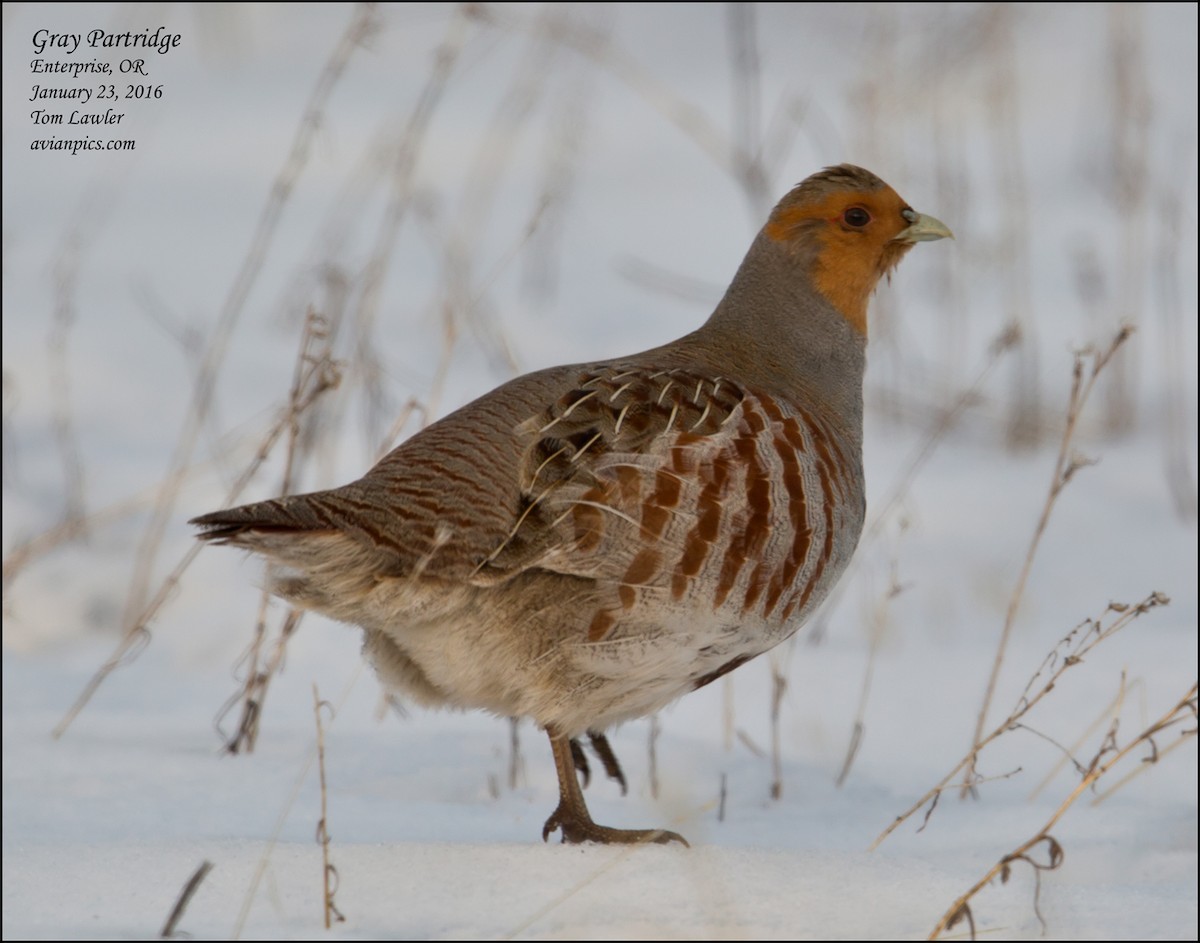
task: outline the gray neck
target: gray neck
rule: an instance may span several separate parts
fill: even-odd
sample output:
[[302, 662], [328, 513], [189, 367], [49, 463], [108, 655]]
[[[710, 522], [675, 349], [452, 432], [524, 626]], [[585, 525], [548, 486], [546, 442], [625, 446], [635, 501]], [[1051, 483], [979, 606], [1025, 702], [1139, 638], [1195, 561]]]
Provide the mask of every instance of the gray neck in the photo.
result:
[[812, 287], [808, 274], [809, 262], [760, 231], [723, 298], [705, 324], [686, 339], [687, 346], [711, 360], [716, 369], [735, 367], [738, 376], [768, 392], [788, 396], [807, 391], [846, 430], [860, 436], [862, 421], [862, 386], [865, 367], [865, 338], [858, 334], [844, 317]]

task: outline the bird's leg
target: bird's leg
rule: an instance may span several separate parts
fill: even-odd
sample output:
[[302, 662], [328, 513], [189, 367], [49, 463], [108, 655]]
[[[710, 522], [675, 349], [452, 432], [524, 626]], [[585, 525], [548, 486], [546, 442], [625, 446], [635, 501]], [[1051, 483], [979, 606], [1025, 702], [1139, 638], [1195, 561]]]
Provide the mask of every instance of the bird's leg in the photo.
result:
[[[588, 735], [591, 746], [601, 761], [609, 778], [616, 781], [620, 784], [622, 796], [627, 794], [627, 782], [621, 766], [606, 737], [602, 732], [594, 731], [589, 731]], [[585, 788], [587, 784], [587, 778], [585, 774]]]
[[[627, 795], [627, 782], [622, 768], [605, 735], [598, 731], [587, 731], [590, 745], [602, 763], [607, 776], [620, 784], [622, 795]], [[570, 738], [571, 755], [575, 771], [581, 776], [583, 788], [587, 788], [590, 783], [590, 765], [580, 738]]]
[[570, 738], [549, 727], [547, 729], [554, 756], [560, 791], [560, 802], [543, 827], [543, 839], [548, 840], [549, 834], [561, 828], [563, 843], [576, 843], [587, 842], [633, 844], [646, 842], [667, 843], [674, 841], [687, 845], [687, 841], [675, 832], [658, 829], [636, 830], [616, 829], [595, 824], [587, 809], [581, 788], [577, 779]]
[[578, 738], [570, 738], [570, 747], [571, 755], [575, 771], [582, 777], [583, 783], [583, 788], [587, 788], [590, 783], [590, 766], [585, 752]]

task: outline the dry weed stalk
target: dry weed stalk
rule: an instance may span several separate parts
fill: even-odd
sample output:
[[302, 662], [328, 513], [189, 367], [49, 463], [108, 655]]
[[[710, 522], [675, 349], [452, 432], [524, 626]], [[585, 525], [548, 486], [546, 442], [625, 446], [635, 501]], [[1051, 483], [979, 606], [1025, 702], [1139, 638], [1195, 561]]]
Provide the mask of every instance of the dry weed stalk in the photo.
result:
[[[1044, 934], [1047, 926], [1039, 910], [1041, 872], [1057, 869], [1064, 859], [1063, 849], [1050, 832], [1076, 800], [1136, 748], [1144, 744], [1150, 748], [1150, 755], [1142, 758], [1142, 766], [1156, 763], [1166, 751], [1159, 748], [1155, 738], [1166, 730], [1197, 718], [1197, 684], [1193, 683], [1188, 692], [1166, 713], [1122, 747], [1117, 746], [1118, 720], [1114, 718], [1099, 749], [1082, 773], [1081, 780], [1037, 833], [1003, 857], [974, 885], [954, 902], [931, 932], [928, 939], [934, 940], [963, 920], [968, 922], [971, 940], [976, 938], [974, 917], [970, 905], [972, 898], [997, 876], [1006, 884], [1014, 862], [1023, 861], [1034, 869], [1035, 885], [1033, 906]], [[1042, 842], [1046, 844], [1047, 862], [1035, 861], [1031, 854]], [[1193, 726], [1180, 732], [1182, 737], [1173, 746], [1196, 735], [1198, 729]]]
[[[1132, 333], [1133, 327], [1121, 326], [1106, 350], [1086, 350], [1075, 353], [1066, 420], [1048, 494], [1037, 523], [1019, 576], [1010, 598], [1001, 635], [975, 728], [972, 750], [962, 786], [961, 795], [966, 796], [972, 788], [975, 774], [974, 757], [981, 745], [980, 741], [1017, 614], [1038, 548], [1059, 495], [1079, 469], [1093, 463], [1073, 453], [1072, 446], [1078, 422], [1099, 375]], [[1089, 358], [1090, 366], [1085, 375], [1085, 363]]]
[[321, 813], [316, 832], [317, 840], [322, 849], [323, 873], [323, 909], [325, 930], [329, 930], [334, 917], [338, 922], [344, 922], [345, 918], [334, 903], [334, 898], [339, 882], [339, 875], [335, 866], [330, 863], [329, 847], [330, 843], [327, 814], [327, 788], [325, 767], [324, 730], [321, 719], [321, 708], [327, 708], [333, 717], [333, 707], [329, 702], [320, 700], [317, 686], [314, 681], [313, 688], [314, 714], [317, 733], [316, 742], [320, 790]]
[[[894, 510], [909, 493], [918, 474], [934, 454], [969, 406], [976, 403], [991, 373], [1004, 356], [1015, 347], [1019, 340], [1014, 330], [1010, 327], [1005, 329], [989, 344], [984, 361], [970, 384], [958, 394], [949, 408], [940, 414], [904, 466], [904, 470], [893, 485], [878, 511], [874, 511], [863, 532], [861, 543], [865, 545], [876, 540]], [[872, 632], [858, 710], [842, 767], [837, 779], [838, 786], [844, 784], [865, 733], [865, 717], [877, 651], [885, 630], [882, 626]], [[854, 577], [865, 556], [862, 552], [853, 557], [850, 566], [819, 611], [806, 634], [808, 641], [818, 640], [824, 636], [831, 615], [836, 610], [848, 588], [858, 584]], [[900, 590], [893, 568], [893, 578], [886, 599], [890, 601]], [[798, 635], [790, 641], [789, 653], [797, 643]]]
[[377, 27], [377, 14], [372, 4], [359, 4], [320, 74], [298, 125], [290, 150], [272, 185], [241, 266], [224, 301], [201, 364], [189, 409], [173, 453], [164, 487], [137, 552], [133, 578], [127, 599], [124, 624], [131, 627], [137, 620], [135, 615], [144, 609], [158, 550], [169, 522], [174, 519], [176, 499], [202, 427], [211, 409], [219, 371], [247, 300], [260, 273], [290, 197], [308, 161], [312, 143], [322, 124], [330, 97], [354, 53]]
[[[332, 335], [328, 322], [311, 309], [306, 317], [282, 423], [287, 433], [284, 468], [279, 494], [292, 494], [301, 435], [301, 420], [320, 394], [335, 387], [341, 377], [332, 353]], [[218, 713], [217, 725], [236, 700], [241, 699], [242, 711], [236, 733], [227, 742], [226, 748], [229, 753], [252, 752], [257, 739], [262, 709], [270, 682], [282, 665], [287, 643], [299, 625], [303, 613], [291, 608], [285, 616], [271, 653], [264, 661], [263, 649], [267, 639], [267, 618], [271, 594], [264, 588], [261, 592], [253, 639], [243, 659], [246, 677], [241, 694], [236, 696]]]
[[[1105, 790], [1097, 790], [1095, 796], [1089, 805], [1093, 806], [1099, 805], [1134, 779], [1151, 768], [1152, 764], [1148, 763], [1143, 763], [1131, 769]], [[1172, 742], [1165, 747], [1157, 748], [1156, 758], [1160, 760], [1188, 741], [1183, 737]]]
[[80, 284], [87, 273], [85, 262], [103, 227], [111, 218], [123, 189], [131, 177], [133, 164], [120, 168], [110, 168], [97, 174], [73, 213], [73, 218], [66, 228], [52, 265], [51, 276], [53, 304], [47, 342], [46, 374], [48, 378], [51, 430], [62, 468], [64, 501], [63, 522], [83, 517], [86, 508], [83, 456], [72, 408], [73, 375], [69, 363], [69, 341], [78, 319]]
[[154, 501], [162, 485], [156, 485], [139, 494], [117, 501], [106, 507], [82, 516], [71, 516], [42, 532], [17, 543], [3, 559], [2, 584], [6, 591], [19, 573], [37, 559], [44, 556], [62, 545], [87, 536], [102, 527], [143, 510]]
[[[1156, 245], [1153, 252], [1154, 284], [1156, 299], [1154, 307], [1162, 321], [1162, 358], [1166, 391], [1162, 432], [1166, 481], [1177, 515], [1188, 523], [1197, 519], [1197, 492], [1190, 447], [1195, 421], [1191, 413], [1190, 400], [1195, 387], [1195, 378], [1188, 363], [1187, 345], [1179, 342], [1185, 335], [1184, 321], [1190, 317], [1181, 295], [1182, 276], [1180, 271], [1181, 247], [1186, 245], [1184, 217], [1187, 204], [1173, 185], [1160, 194], [1155, 232]], [[1178, 149], [1176, 153], [1188, 153], [1188, 163], [1194, 162], [1195, 141]]]
[[[1137, 323], [1148, 279], [1146, 242], [1150, 207], [1149, 139], [1153, 113], [1144, 53], [1144, 11], [1136, 3], [1114, 3], [1106, 6], [1109, 30], [1109, 86], [1110, 150], [1103, 189], [1112, 202], [1113, 218], [1120, 221], [1115, 232], [1120, 246], [1110, 264], [1115, 273], [1112, 305], [1106, 313], [1108, 323]], [[1124, 358], [1115, 365], [1104, 383], [1104, 423], [1111, 434], [1130, 433], [1135, 423], [1137, 386], [1136, 375], [1137, 359]], [[1156, 230], [1162, 223], [1156, 217], [1154, 224]]]
[[[941, 411], [921, 442], [915, 449], [878, 510], [873, 512], [863, 531], [859, 546], [864, 546], [875, 540], [890, 517], [892, 510], [907, 497], [918, 474], [936, 452], [968, 407], [978, 402], [986, 382], [1001, 359], [1019, 343], [1019, 337], [1009, 325], [989, 345], [983, 362], [970, 385], [961, 391], [948, 409]], [[807, 640], [816, 641], [824, 636], [832, 613], [836, 610], [847, 590], [857, 582], [853, 578], [866, 555], [860, 552], [852, 557], [850, 565], [822, 605], [806, 634]], [[794, 636], [791, 645], [795, 644], [798, 636]]]
[[[305, 360], [303, 355], [311, 339], [313, 326], [320, 319], [314, 314], [307, 320], [298, 366], [300, 395], [292, 397], [287, 409], [262, 439], [255, 455], [227, 493], [226, 502], [232, 504], [269, 455], [282, 435], [295, 427], [300, 415], [308, 410], [322, 395], [336, 387], [340, 381], [340, 371], [327, 352], [317, 359]], [[83, 690], [51, 733], [56, 738], [60, 737], [107, 677], [149, 642], [149, 625], [170, 596], [184, 573], [198, 554], [202, 545], [195, 541], [161, 583], [157, 592], [130, 623], [110, 658], [91, 676]]]
[[[928, 803], [927, 820], [942, 793], [959, 773], [973, 764], [979, 752], [997, 738], [1019, 725], [1022, 720], [1055, 686], [1066, 671], [1078, 664], [1098, 645], [1126, 627], [1137, 618], [1155, 608], [1169, 603], [1169, 599], [1161, 593], [1153, 592], [1136, 604], [1111, 603], [1099, 617], [1085, 619], [1055, 645], [1030, 680], [1006, 719], [980, 740], [942, 779], [888, 826], [872, 843], [869, 850], [874, 850], [900, 825]], [[1106, 625], [1104, 619], [1111, 616], [1111, 620]]]
[[330, 97], [354, 53], [378, 27], [377, 13], [373, 4], [360, 3], [320, 73], [296, 131], [291, 148], [272, 185], [241, 266], [228, 293], [200, 365], [191, 402], [157, 500], [136, 555], [133, 577], [121, 621], [125, 628], [115, 651], [92, 677], [52, 734], [59, 738], [102, 683], [118, 667], [149, 641], [147, 626], [160, 609], [199, 550], [200, 544], [193, 545], [150, 598], [154, 564], [168, 524], [175, 516], [175, 504], [203, 426], [211, 410], [218, 373], [249, 294], [260, 273], [289, 198], [303, 170]]
[[[359, 277], [360, 291], [352, 322], [356, 339], [353, 371], [365, 388], [369, 437], [376, 440], [382, 424], [374, 414], [383, 398], [380, 382], [383, 372], [375, 353], [374, 328], [381, 302], [386, 274], [393, 258], [402, 223], [412, 207], [416, 190], [414, 180], [418, 161], [432, 119], [441, 101], [467, 38], [467, 26], [473, 16], [470, 4], [456, 6], [445, 36], [435, 51], [433, 64], [417, 97], [416, 102], [392, 150], [388, 173], [389, 191], [386, 205], [367, 260]], [[437, 412], [434, 397], [429, 397], [430, 411]]]
[[839, 788], [845, 784], [865, 734], [865, 717], [877, 658], [889, 625], [889, 611], [892, 601], [905, 590], [899, 581], [897, 556], [892, 555], [888, 585], [885, 591], [873, 607], [869, 619], [869, 648], [860, 692], [859, 703], [842, 767], [835, 781]]
[[1029, 189], [1022, 154], [1020, 103], [1021, 69], [1015, 36], [1019, 14], [1008, 4], [994, 3], [984, 6], [983, 55], [990, 68], [985, 92], [993, 137], [992, 151], [997, 161], [996, 173], [1000, 194], [1000, 234], [994, 261], [1001, 280], [1000, 290], [1009, 325], [1020, 341], [1011, 362], [1013, 368], [1006, 438], [1009, 448], [1029, 448], [1039, 443], [1041, 436], [1041, 403], [1035, 306], [1031, 291], [1031, 267], [1028, 235], [1031, 223]]
[[85, 506], [83, 463], [71, 406], [71, 371], [68, 364], [68, 340], [77, 318], [76, 297], [84, 243], [83, 226], [77, 225], [65, 236], [63, 246], [54, 266], [54, 306], [51, 329], [48, 337], [47, 370], [51, 380], [50, 384], [52, 427], [63, 470], [65, 502], [63, 521], [67, 523], [82, 519]]
[[1035, 800], [1053, 781], [1064, 768], [1071, 764], [1078, 766], [1074, 759], [1087, 741], [1106, 723], [1110, 724], [1120, 713], [1131, 690], [1142, 685], [1141, 681], [1135, 681], [1133, 685], [1126, 684], [1126, 673], [1122, 671], [1120, 681], [1116, 695], [1097, 715], [1093, 722], [1068, 746], [1058, 746], [1062, 755], [1042, 780], [1030, 793], [1029, 801]]
[[[318, 748], [315, 742], [306, 753], [298, 768], [290, 790], [281, 805], [280, 811], [272, 828], [264, 843], [253, 873], [247, 882], [238, 913], [230, 938], [236, 940], [241, 938], [259, 888], [270, 864], [271, 858], [283, 829], [290, 816], [314, 763], [318, 757]], [[335, 722], [337, 713], [345, 704], [350, 693], [358, 682], [363, 666], [361, 661], [352, 674], [340, 696], [330, 708], [330, 723]]]
[[184, 885], [160, 933], [160, 938], [169, 939], [175, 936], [177, 926], [182, 918], [189, 903], [203, 881], [214, 866], [210, 861], [205, 859]]

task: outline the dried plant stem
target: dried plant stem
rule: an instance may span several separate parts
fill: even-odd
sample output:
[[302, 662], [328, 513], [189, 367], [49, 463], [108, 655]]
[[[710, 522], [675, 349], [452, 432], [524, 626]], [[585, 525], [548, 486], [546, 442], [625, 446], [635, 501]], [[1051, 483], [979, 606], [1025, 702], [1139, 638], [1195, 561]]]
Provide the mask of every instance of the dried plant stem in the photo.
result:
[[122, 620], [125, 630], [114, 654], [97, 671], [53, 733], [58, 738], [106, 678], [137, 646], [148, 643], [147, 627], [199, 550], [199, 543], [193, 546], [165, 579], [154, 596], [147, 601], [158, 550], [174, 509], [197, 439], [210, 410], [219, 369], [249, 293], [257, 279], [291, 193], [307, 162], [310, 147], [321, 124], [328, 100], [355, 50], [376, 27], [376, 12], [372, 4], [360, 4], [322, 69], [298, 126], [289, 153], [275, 179], [239, 271], [229, 291], [201, 363], [189, 411], [185, 419], [157, 501], [139, 547]]
[[952, 405], [939, 416], [904, 466], [904, 470], [895, 482], [878, 511], [873, 512], [873, 517], [864, 534], [867, 539], [876, 537], [892, 511], [908, 494], [917, 475], [957, 423], [968, 406], [978, 402], [979, 396], [991, 374], [1006, 354], [1015, 349], [1019, 343], [1019, 337], [1011, 326], [1001, 331], [989, 345], [983, 362], [972, 381], [955, 399]]
[[887, 590], [874, 608], [869, 625], [870, 640], [860, 693], [859, 703], [842, 767], [835, 781], [839, 788], [844, 785], [865, 735], [865, 717], [877, 658], [889, 624], [888, 611], [891, 603], [903, 590], [899, 583], [897, 571], [898, 563], [894, 556], [891, 562], [891, 573]]
[[1040, 437], [1040, 383], [1036, 337], [1037, 320], [1031, 286], [1029, 190], [1022, 152], [1020, 103], [1020, 63], [1015, 36], [1019, 21], [1015, 8], [1006, 4], [988, 4], [983, 7], [985, 45], [989, 74], [985, 93], [993, 138], [992, 152], [997, 162], [996, 178], [1001, 199], [998, 214], [997, 270], [1001, 275], [1000, 292], [1008, 323], [1020, 341], [1010, 362], [1012, 370], [1006, 438], [1010, 448], [1027, 448], [1037, 444]]
[[[107, 677], [137, 651], [137, 647], [147, 644], [149, 636], [148, 626], [173, 592], [180, 579], [201, 549], [201, 543], [195, 542], [160, 585], [156, 594], [129, 624], [112, 655], [93, 675], [73, 704], [51, 733], [56, 738], [60, 737]], [[232, 486], [227, 496], [227, 502], [232, 503], [266, 459], [281, 436], [293, 426], [299, 413], [306, 412], [320, 396], [337, 386], [340, 379], [336, 364], [326, 357], [306, 363], [302, 357], [303, 367], [301, 385], [305, 393], [290, 403], [288, 408], [263, 439], [253, 459]]]
[[[1137, 618], [1155, 608], [1169, 603], [1169, 598], [1154, 591], [1134, 606], [1112, 602], [1098, 618], [1085, 620], [1073, 629], [1050, 652], [1028, 683], [1008, 717], [985, 736], [934, 786], [882, 831], [870, 846], [873, 851], [900, 825], [928, 803], [934, 803], [957, 775], [972, 764], [979, 751], [1013, 727], [1051, 691], [1064, 673], [1077, 664], [1098, 645], [1126, 627]], [[1046, 673], [1050, 674], [1034, 692], [1035, 685]], [[1113, 619], [1105, 626], [1104, 619], [1110, 615]]]
[[[1193, 441], [1190, 399], [1195, 386], [1186, 345], [1178, 341], [1185, 333], [1185, 319], [1189, 316], [1180, 291], [1184, 281], [1181, 272], [1181, 246], [1186, 244], [1184, 239], [1186, 203], [1179, 199], [1172, 185], [1160, 198], [1155, 229], [1156, 245], [1152, 255], [1156, 301], [1154, 307], [1161, 319], [1162, 359], [1166, 384], [1163, 429], [1164, 466], [1168, 486], [1178, 517], [1187, 522], [1195, 522], [1198, 513], [1196, 483], [1189, 442]], [[1176, 153], [1185, 153], [1190, 166], [1195, 160], [1195, 140], [1177, 149]]]
[[[1095, 797], [1089, 805], [1093, 806], [1099, 805], [1138, 776], [1152, 768], [1153, 764], [1145, 762], [1132, 768], [1105, 790], [1097, 790]], [[1163, 747], [1157, 750], [1156, 758], [1160, 760], [1187, 742], [1186, 736], [1195, 735], [1193, 731]]]
[[[52, 551], [61, 545], [85, 536], [104, 526], [141, 511], [154, 501], [161, 488], [160, 484], [86, 515], [67, 518], [49, 529], [19, 543], [3, 558], [3, 585], [6, 590], [12, 582], [30, 563]], [[188, 475], [194, 475], [200, 468], [194, 466], [188, 470]]]
[[210, 861], [205, 860], [190, 877], [181, 891], [160, 933], [160, 938], [168, 939], [174, 936], [179, 922], [182, 918], [187, 907], [197, 890], [214, 866]]
[[[266, 872], [276, 844], [302, 788], [317, 757], [317, 745], [313, 744], [300, 764], [291, 788], [283, 802], [279, 814], [271, 831], [265, 841], [261, 855], [247, 885], [230, 938], [236, 940], [241, 937], [258, 889]], [[361, 675], [364, 665], [360, 662], [353, 672], [335, 706], [330, 709], [331, 724], [336, 718], [337, 712], [341, 710]]]
[[334, 711], [331, 704], [320, 699], [315, 681], [313, 687], [314, 714], [317, 734], [316, 742], [321, 804], [320, 817], [317, 827], [317, 840], [322, 849], [323, 873], [323, 909], [325, 930], [330, 930], [333, 918], [342, 923], [345, 919], [334, 903], [334, 896], [339, 882], [337, 868], [330, 863], [329, 849], [330, 839], [328, 829], [327, 806], [327, 788], [325, 766], [324, 731], [321, 719], [321, 707]]
[[[373, 415], [375, 408], [383, 399], [379, 384], [383, 371], [379, 368], [375, 352], [374, 327], [380, 308], [385, 277], [392, 259], [402, 223], [411, 208], [416, 190], [414, 180], [418, 159], [433, 116], [444, 94], [467, 37], [467, 30], [472, 14], [470, 5], [459, 5], [452, 16], [445, 36], [435, 52], [433, 64], [396, 144], [390, 165], [388, 199], [368, 258], [360, 277], [361, 290], [353, 318], [356, 346], [354, 367], [365, 386], [368, 411], [368, 434], [372, 440], [378, 439], [382, 423]], [[430, 412], [436, 415], [436, 402], [429, 397]]]
[[126, 169], [103, 171], [110, 179], [94, 182], [87, 189], [63, 235], [51, 272], [53, 305], [47, 343], [46, 368], [50, 406], [51, 429], [62, 467], [64, 496], [63, 521], [69, 523], [85, 514], [85, 481], [82, 451], [72, 409], [73, 374], [69, 362], [69, 341], [78, 318], [80, 283], [86, 272], [84, 263], [105, 222], [109, 220], [124, 186], [130, 178], [130, 164]]
[[[1057, 868], [1063, 860], [1062, 848], [1049, 832], [1082, 794], [1138, 746], [1148, 745], [1152, 755], [1143, 759], [1143, 764], [1157, 763], [1164, 751], [1159, 750], [1154, 739], [1160, 732], [1197, 718], [1197, 686], [1194, 682], [1188, 692], [1168, 711], [1123, 747], [1117, 748], [1115, 741], [1117, 723], [1113, 722], [1102, 746], [1085, 772], [1081, 780], [1037, 833], [998, 861], [981, 879], [951, 905], [927, 938], [933, 940], [962, 920], [967, 919], [973, 929], [974, 923], [969, 901], [998, 875], [1006, 882], [1013, 861], [1024, 861], [1034, 867], [1039, 876], [1041, 871]], [[1047, 846], [1050, 855], [1048, 864], [1036, 863], [1030, 856], [1030, 852], [1043, 841]], [[1198, 730], [1194, 726], [1181, 732], [1181, 739], [1194, 737]]]
[[[1151, 218], [1149, 152], [1144, 143], [1151, 135], [1152, 109], [1144, 53], [1145, 15], [1139, 4], [1125, 2], [1106, 5], [1109, 25], [1110, 149], [1109, 185], [1104, 188], [1112, 202], [1113, 218], [1120, 221], [1114, 233], [1120, 244], [1113, 260], [1114, 285], [1110, 323], [1140, 323], [1140, 311], [1148, 280], [1147, 222]], [[1105, 423], [1110, 434], [1129, 433], [1135, 422], [1137, 386], [1135, 374], [1137, 358], [1125, 358], [1115, 364], [1105, 382], [1103, 392]], [[1155, 219], [1156, 231], [1164, 222]]]
[[[989, 345], [985, 359], [970, 385], [959, 393], [951, 407], [940, 415], [904, 465], [904, 470], [895, 482], [877, 511], [873, 511], [860, 540], [861, 546], [877, 538], [892, 511], [909, 494], [914, 480], [961, 417], [969, 405], [978, 401], [979, 395], [989, 377], [1004, 355], [1015, 347], [1019, 339], [1011, 328], [1003, 330]], [[855, 584], [853, 577], [864, 556], [861, 552], [853, 556], [849, 567], [820, 608], [807, 633], [809, 638], [823, 637], [830, 616], [837, 608], [845, 592]], [[793, 645], [798, 636], [793, 636]]]
[[68, 362], [68, 340], [77, 317], [76, 300], [84, 239], [79, 225], [67, 235], [55, 268], [55, 300], [51, 328], [48, 340], [47, 371], [51, 381], [49, 385], [54, 439], [59, 452], [63, 470], [65, 503], [63, 521], [68, 523], [82, 519], [85, 509], [83, 463], [71, 407], [71, 372]]
[[[607, 32], [563, 15], [556, 20], [540, 20], [536, 28], [544, 28], [554, 40], [578, 52], [625, 83], [653, 109], [690, 138], [721, 169], [737, 180], [741, 178], [742, 168], [751, 162], [744, 154], [736, 153], [736, 149], [727, 136], [699, 107], [683, 99], [632, 58], [612, 45]], [[488, 6], [473, 5], [473, 11], [480, 20], [510, 31], [530, 30], [530, 23], [506, 5], [493, 4]]]
[[[1067, 416], [1049, 490], [1037, 523], [1019, 576], [1009, 600], [1003, 628], [975, 728], [972, 747], [961, 790], [963, 797], [970, 792], [975, 774], [975, 756], [982, 744], [981, 739], [1017, 614], [1036, 555], [1058, 497], [1076, 472], [1090, 463], [1072, 453], [1072, 446], [1079, 419], [1100, 373], [1132, 333], [1132, 327], [1125, 326], [1120, 329], [1105, 350], [1077, 352], [1074, 359], [1071, 390], [1068, 402]], [[1085, 375], [1085, 362], [1090, 356], [1091, 364]]]
[[[310, 308], [306, 317], [284, 419], [287, 435], [284, 469], [279, 494], [287, 495], [293, 492], [301, 421], [311, 400], [310, 387], [313, 383], [322, 388], [335, 381], [337, 375], [332, 356], [332, 336], [327, 321]], [[261, 593], [253, 640], [246, 657], [246, 678], [242, 694], [242, 714], [237, 731], [227, 745], [228, 753], [252, 752], [256, 743], [263, 707], [270, 682], [283, 662], [287, 643], [299, 625], [303, 613], [291, 608], [285, 617], [270, 658], [264, 668], [259, 668], [263, 647], [266, 640], [270, 593], [264, 588]], [[316, 365], [317, 373], [311, 372]]]
[[227, 295], [202, 360], [191, 403], [173, 453], [164, 486], [138, 549], [123, 621], [127, 627], [135, 626], [145, 608], [158, 549], [174, 512], [175, 501], [201, 429], [211, 408], [219, 370], [249, 294], [259, 275], [293, 189], [306, 165], [314, 138], [324, 122], [324, 112], [335, 86], [362, 40], [375, 29], [377, 15], [372, 4], [359, 4], [319, 76], [298, 126], [290, 150], [273, 183], [240, 268]]
[[1122, 672], [1120, 685], [1115, 696], [1098, 714], [1095, 719], [1088, 727], [1074, 742], [1063, 750], [1063, 754], [1042, 780], [1030, 793], [1029, 800], [1034, 801], [1068, 764], [1074, 764], [1078, 769], [1078, 764], [1074, 759], [1088, 739], [1093, 736], [1106, 723], [1110, 724], [1120, 714], [1130, 690], [1141, 683], [1135, 681], [1133, 685], [1127, 685], [1124, 672]]

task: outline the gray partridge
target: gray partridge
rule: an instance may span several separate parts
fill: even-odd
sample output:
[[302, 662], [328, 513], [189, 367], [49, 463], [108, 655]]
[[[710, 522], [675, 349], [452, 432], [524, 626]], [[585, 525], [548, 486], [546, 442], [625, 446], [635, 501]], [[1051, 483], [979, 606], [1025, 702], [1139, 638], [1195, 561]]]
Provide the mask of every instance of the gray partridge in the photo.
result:
[[755, 239], [721, 302], [701, 328], [664, 346], [610, 361], [550, 368], [516, 378], [438, 421], [396, 448], [360, 479], [337, 489], [264, 501], [197, 517], [202, 539], [256, 551], [271, 562], [270, 590], [292, 604], [363, 628], [366, 653], [385, 686], [419, 703], [531, 718], [550, 735], [561, 798], [542, 835], [561, 829], [564, 842], [684, 841], [672, 831], [611, 829], [592, 822], [576, 776], [584, 733], [610, 757], [604, 729], [652, 713], [773, 647], [797, 631], [846, 568], [863, 525], [862, 394], [869, 295], [914, 243], [952, 235], [944, 223], [914, 211], [882, 180], [862, 168], [843, 164], [812, 175], [783, 197]]

